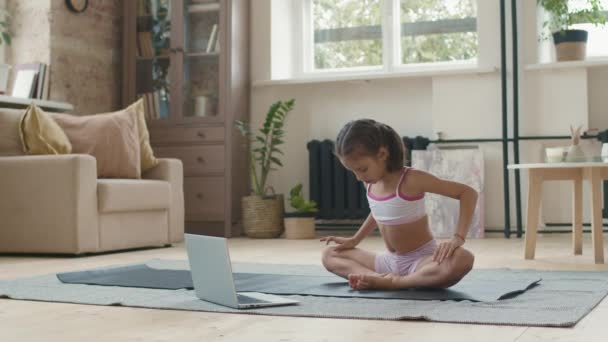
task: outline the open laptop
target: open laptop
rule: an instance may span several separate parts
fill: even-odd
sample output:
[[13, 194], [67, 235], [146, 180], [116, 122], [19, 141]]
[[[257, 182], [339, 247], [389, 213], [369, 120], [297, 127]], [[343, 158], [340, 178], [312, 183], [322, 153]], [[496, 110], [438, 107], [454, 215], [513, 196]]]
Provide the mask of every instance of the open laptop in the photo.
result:
[[241, 292], [237, 293], [234, 281], [226, 239], [201, 235], [185, 234], [185, 240], [194, 288], [198, 298], [210, 302], [238, 309], [242, 309], [296, 304], [298, 301], [285, 298], [274, 295], [255, 292]]

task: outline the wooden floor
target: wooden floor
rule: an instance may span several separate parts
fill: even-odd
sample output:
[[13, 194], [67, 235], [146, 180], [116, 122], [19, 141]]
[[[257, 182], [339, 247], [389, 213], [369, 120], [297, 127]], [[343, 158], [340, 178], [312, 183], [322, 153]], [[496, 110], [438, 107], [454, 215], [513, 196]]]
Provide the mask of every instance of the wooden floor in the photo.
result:
[[[608, 341], [608, 300], [605, 300], [573, 328], [538, 328], [401, 321], [352, 320], [279, 317], [145, 309], [23, 301], [0, 299], [0, 341], [237, 341], [440, 341], [444, 342], [465, 341], [519, 341]], [[539, 235], [535, 261], [525, 261], [523, 239], [497, 237], [469, 241], [466, 246], [476, 254], [475, 268], [503, 267], [551, 270], [588, 270], [607, 271], [608, 266], [593, 264], [590, 236], [585, 233], [583, 256], [572, 256], [570, 234]], [[0, 256], [0, 279], [9, 279], [109, 265], [143, 261], [153, 258], [187, 259], [183, 245], [168, 248], [152, 249], [75, 258], [63, 257]], [[316, 240], [298, 241], [278, 239], [268, 240], [239, 239], [230, 239], [230, 250], [233, 261], [271, 263], [318, 264], [323, 246]], [[383, 246], [379, 237], [370, 237], [362, 243], [362, 247], [380, 251]]]

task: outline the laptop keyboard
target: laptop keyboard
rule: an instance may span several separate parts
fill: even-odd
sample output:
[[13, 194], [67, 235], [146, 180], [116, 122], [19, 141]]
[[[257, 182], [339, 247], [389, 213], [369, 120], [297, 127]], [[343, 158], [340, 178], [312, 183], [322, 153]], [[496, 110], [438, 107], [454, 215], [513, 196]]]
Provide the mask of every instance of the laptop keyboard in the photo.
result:
[[239, 304], [246, 304], [265, 303], [271, 303], [271, 302], [255, 298], [250, 297], [245, 295], [237, 294], [237, 300]]

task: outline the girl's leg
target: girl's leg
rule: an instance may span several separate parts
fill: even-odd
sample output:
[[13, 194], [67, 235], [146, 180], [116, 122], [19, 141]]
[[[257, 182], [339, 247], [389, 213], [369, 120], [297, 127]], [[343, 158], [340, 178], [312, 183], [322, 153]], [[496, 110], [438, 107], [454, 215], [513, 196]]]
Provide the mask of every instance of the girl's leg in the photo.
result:
[[472, 268], [474, 260], [473, 254], [461, 247], [456, 249], [451, 257], [445, 260], [440, 264], [432, 260], [432, 256], [426, 257], [419, 263], [415, 272], [406, 276], [389, 275], [382, 277], [366, 275], [355, 275], [355, 282], [361, 284], [358, 288], [398, 289], [413, 288], [446, 288], [452, 286], [460, 281]]
[[407, 288], [414, 287], [447, 288], [456, 284], [472, 269], [474, 261], [474, 257], [472, 253], [462, 247], [458, 247], [450, 258], [446, 259], [440, 264], [432, 260], [432, 256], [424, 259], [420, 262], [415, 272], [411, 274], [408, 280], [408, 276], [402, 277], [401, 284]]
[[375, 253], [374, 253], [357, 248], [340, 251], [335, 251], [335, 247], [328, 247], [323, 251], [322, 262], [327, 270], [341, 277], [348, 279], [349, 274], [357, 274], [374, 275], [378, 276], [379, 274], [374, 271], [375, 267]]

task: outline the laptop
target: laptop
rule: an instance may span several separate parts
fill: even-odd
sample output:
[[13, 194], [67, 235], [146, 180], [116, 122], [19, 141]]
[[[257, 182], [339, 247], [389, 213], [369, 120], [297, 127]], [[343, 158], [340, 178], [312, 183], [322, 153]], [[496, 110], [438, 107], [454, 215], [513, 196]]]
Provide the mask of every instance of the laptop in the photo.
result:
[[226, 238], [212, 237], [203, 235], [185, 234], [185, 240], [194, 288], [197, 298], [210, 302], [238, 309], [244, 309], [295, 304], [299, 301], [289, 299], [274, 295], [255, 292], [237, 292], [234, 281]]

